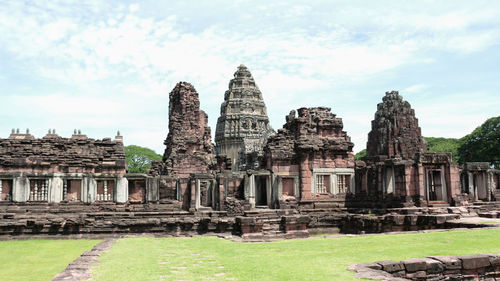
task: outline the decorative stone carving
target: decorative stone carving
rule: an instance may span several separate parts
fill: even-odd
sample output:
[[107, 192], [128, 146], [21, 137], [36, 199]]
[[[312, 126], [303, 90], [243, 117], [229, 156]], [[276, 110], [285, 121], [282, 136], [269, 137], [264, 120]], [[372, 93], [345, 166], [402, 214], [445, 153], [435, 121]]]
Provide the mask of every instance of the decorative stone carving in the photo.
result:
[[224, 101], [221, 106], [221, 116], [218, 118], [215, 137], [217, 154], [225, 155], [232, 160], [233, 165], [232, 170], [244, 170], [258, 167], [257, 157], [263, 155], [263, 148], [269, 136], [276, 134], [270, 125], [262, 95], [251, 74], [246, 66], [240, 65], [234, 75], [234, 77], [229, 83], [229, 89], [225, 92]]

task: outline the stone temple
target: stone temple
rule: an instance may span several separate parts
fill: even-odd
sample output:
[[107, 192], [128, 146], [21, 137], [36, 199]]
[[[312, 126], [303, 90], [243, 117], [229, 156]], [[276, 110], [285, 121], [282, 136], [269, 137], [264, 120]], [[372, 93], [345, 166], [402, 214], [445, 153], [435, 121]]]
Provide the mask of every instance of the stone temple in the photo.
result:
[[240, 65], [234, 74], [234, 78], [229, 83], [229, 88], [224, 95], [224, 101], [221, 106], [220, 116], [217, 121], [217, 125], [215, 137], [217, 155], [224, 155], [232, 161], [232, 170], [235, 171], [259, 168], [257, 158], [263, 155], [263, 148], [269, 136], [275, 135], [270, 125], [265, 104], [261, 92], [256, 84], [252, 75], [246, 66]]
[[352, 142], [341, 118], [328, 107], [298, 108], [286, 116], [284, 126], [276, 132], [271, 128], [263, 96], [249, 70], [241, 64], [228, 84], [229, 88], [224, 95], [213, 145], [207, 114], [200, 109], [199, 95], [192, 84], [180, 81], [169, 94], [169, 122], [162, 162], [154, 162], [146, 174], [127, 173], [122, 135], [97, 141], [76, 131], [70, 138], [61, 137], [52, 130], [41, 139], [14, 129], [8, 138], [0, 140], [0, 235], [76, 235], [148, 233], [175, 235], [215, 233], [219, 235], [237, 235], [245, 239], [260, 239], [304, 237], [310, 233], [341, 232], [349, 233], [395, 231], [453, 227], [453, 220], [463, 216], [500, 217], [500, 171], [492, 169], [488, 163], [467, 163], [461, 166], [453, 162], [451, 153], [428, 153], [415, 112], [397, 91], [387, 92], [377, 107], [368, 137], [366, 157], [355, 162]]

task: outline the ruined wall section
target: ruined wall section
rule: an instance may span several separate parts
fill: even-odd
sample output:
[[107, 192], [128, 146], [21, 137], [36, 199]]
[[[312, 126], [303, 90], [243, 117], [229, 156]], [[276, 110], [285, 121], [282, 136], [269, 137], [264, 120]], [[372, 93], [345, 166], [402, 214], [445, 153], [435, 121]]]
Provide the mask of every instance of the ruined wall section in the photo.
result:
[[207, 173], [211, 171], [211, 167], [215, 164], [214, 151], [214, 147], [211, 141], [211, 132], [208, 123], [208, 117], [206, 113], [200, 109], [199, 95], [192, 84], [185, 82], [179, 82], [169, 94], [169, 130], [168, 135], [164, 143], [167, 146], [163, 156], [163, 163], [156, 162], [150, 170], [150, 174], [157, 175], [162, 175], [177, 176], [181, 178], [188, 178], [191, 173]]
[[372, 122], [372, 129], [368, 136], [367, 149], [367, 157], [384, 156], [388, 158], [401, 158], [405, 160], [413, 160], [418, 152], [426, 152], [427, 149], [425, 141], [421, 134], [421, 130], [418, 124], [418, 120], [415, 116], [415, 113], [408, 102], [403, 100], [397, 91], [386, 92], [382, 103], [378, 104], [374, 119]]
[[126, 171], [126, 165], [124, 149], [121, 135], [114, 140], [107, 138], [100, 140], [89, 138], [85, 135], [76, 133], [70, 138], [66, 138], [58, 136], [54, 131], [41, 138], [36, 138], [29, 133], [23, 134], [13, 132], [7, 139], [0, 139], [0, 173], [18, 172], [37, 173], [56, 173], [60, 172], [67, 173], [95, 173], [118, 174], [123, 175]]

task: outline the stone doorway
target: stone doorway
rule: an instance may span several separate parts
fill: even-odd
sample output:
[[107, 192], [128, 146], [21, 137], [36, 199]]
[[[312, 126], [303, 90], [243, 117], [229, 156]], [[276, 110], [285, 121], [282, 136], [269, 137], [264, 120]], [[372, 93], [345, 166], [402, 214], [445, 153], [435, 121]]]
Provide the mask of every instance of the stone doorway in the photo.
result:
[[255, 202], [256, 206], [268, 206], [269, 204], [268, 199], [268, 183], [269, 177], [267, 176], [255, 176]]
[[212, 185], [207, 181], [200, 181], [200, 206], [203, 207], [209, 208], [213, 208], [214, 198], [214, 193]]
[[12, 180], [8, 179], [0, 179], [0, 201], [11, 201], [12, 199]]
[[483, 172], [475, 172], [473, 175], [473, 188], [477, 197], [478, 200], [488, 201], [488, 194], [487, 187], [485, 179], [485, 173]]
[[426, 177], [427, 193], [427, 198], [429, 202], [434, 202], [447, 203], [446, 186], [444, 179], [444, 176], [441, 169], [427, 169]]

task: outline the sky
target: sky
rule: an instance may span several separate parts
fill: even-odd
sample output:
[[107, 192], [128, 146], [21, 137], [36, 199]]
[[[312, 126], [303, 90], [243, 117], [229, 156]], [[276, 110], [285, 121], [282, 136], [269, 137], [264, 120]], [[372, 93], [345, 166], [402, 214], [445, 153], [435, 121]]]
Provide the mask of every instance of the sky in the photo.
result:
[[118, 129], [124, 137], [125, 146], [133, 144], [148, 147], [162, 154], [165, 148], [163, 142], [168, 132], [168, 95], [178, 81], [187, 81], [194, 85], [200, 97], [201, 108], [208, 114], [213, 137], [221, 103], [230, 80], [240, 63], [248, 67], [261, 91], [274, 129], [281, 128], [289, 111], [301, 107], [326, 106], [343, 119], [344, 129], [353, 140], [355, 153], [364, 149], [374, 114], [386, 91], [397, 90], [414, 108], [424, 137], [463, 137], [490, 117], [500, 115], [500, 1], [444, 1], [246, 1], [240, 0], [222, 1], [35, 1], [0, 0], [0, 138], [9, 137], [12, 128], [28, 129], [37, 137], [43, 137], [51, 128], [64, 137], [70, 137], [75, 128], [93, 138], [114, 137]]

